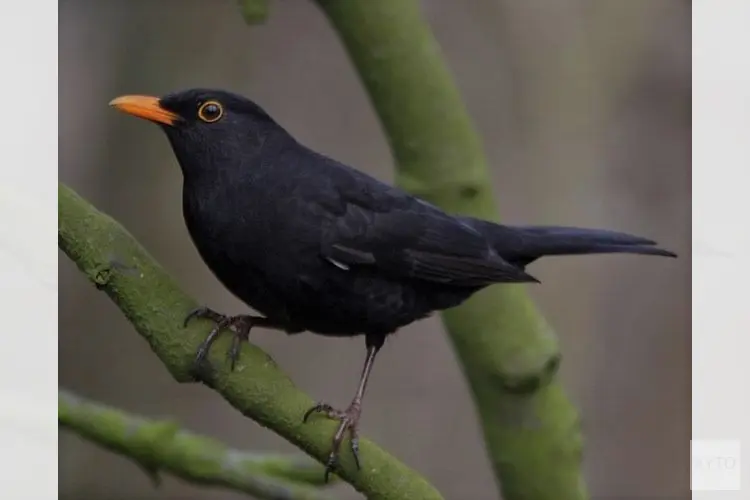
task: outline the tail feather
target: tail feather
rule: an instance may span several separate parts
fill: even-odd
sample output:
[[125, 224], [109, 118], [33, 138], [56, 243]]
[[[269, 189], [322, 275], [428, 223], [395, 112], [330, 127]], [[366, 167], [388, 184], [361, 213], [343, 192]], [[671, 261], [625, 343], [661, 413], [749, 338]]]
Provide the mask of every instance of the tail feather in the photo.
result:
[[511, 226], [511, 228], [536, 237], [546, 238], [570, 245], [578, 243], [590, 243], [620, 245], [655, 245], [656, 241], [626, 233], [609, 230], [554, 226]]
[[649, 239], [625, 233], [607, 230], [554, 226], [505, 226], [486, 222], [473, 220], [472, 224], [486, 235], [497, 252], [509, 262], [523, 267], [543, 256], [621, 253], [675, 257], [675, 253], [655, 246], [656, 242]]

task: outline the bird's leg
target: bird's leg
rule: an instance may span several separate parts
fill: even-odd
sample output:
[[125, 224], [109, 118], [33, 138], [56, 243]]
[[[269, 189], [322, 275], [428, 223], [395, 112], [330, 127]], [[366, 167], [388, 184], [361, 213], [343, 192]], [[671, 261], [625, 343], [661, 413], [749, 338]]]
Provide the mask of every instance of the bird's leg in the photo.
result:
[[302, 419], [304, 423], [314, 413], [324, 413], [328, 418], [339, 420], [340, 424], [332, 440], [332, 447], [326, 464], [324, 480], [327, 484], [329, 475], [333, 471], [338, 459], [339, 449], [347, 430], [349, 431], [351, 447], [357, 468], [360, 469], [358, 434], [358, 424], [361, 413], [362, 401], [373, 364], [376, 355], [382, 345], [382, 340], [373, 343], [368, 340], [367, 347], [367, 354], [356, 394], [347, 409], [343, 411], [335, 409], [331, 405], [324, 403], [318, 403], [307, 411]]
[[239, 355], [242, 341], [247, 341], [252, 328], [257, 326], [275, 329], [284, 329], [284, 326], [280, 323], [261, 316], [242, 315], [230, 316], [221, 314], [207, 307], [201, 307], [189, 312], [184, 321], [185, 328], [191, 320], [197, 318], [203, 318], [211, 321], [215, 324], [206, 338], [201, 344], [196, 353], [195, 364], [196, 368], [201, 365], [213, 343], [217, 338], [222, 329], [230, 329], [233, 334], [233, 341], [228, 356], [233, 371]]

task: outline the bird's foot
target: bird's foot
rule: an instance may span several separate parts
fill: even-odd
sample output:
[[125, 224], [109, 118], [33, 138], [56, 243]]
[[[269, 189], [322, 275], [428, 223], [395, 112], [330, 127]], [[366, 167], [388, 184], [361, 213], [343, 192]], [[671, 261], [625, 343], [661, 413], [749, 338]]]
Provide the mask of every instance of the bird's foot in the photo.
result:
[[207, 319], [213, 322], [214, 326], [199, 347], [197, 351], [194, 363], [196, 368], [200, 366], [205, 358], [213, 342], [215, 341], [222, 329], [230, 329], [233, 334], [233, 341], [228, 353], [228, 357], [233, 371], [241, 349], [241, 342], [248, 340], [250, 331], [254, 326], [259, 324], [263, 318], [247, 315], [243, 315], [229, 316], [221, 314], [207, 307], [200, 307], [190, 312], [186, 317], [184, 321], [185, 328], [191, 320], [197, 318], [202, 318]]
[[357, 469], [360, 469], [358, 433], [358, 424], [361, 412], [361, 402], [355, 399], [345, 411], [334, 409], [330, 404], [319, 403], [308, 410], [303, 417], [303, 422], [307, 422], [308, 418], [314, 413], [322, 413], [328, 418], [341, 421], [332, 441], [332, 448], [327, 460], [325, 469], [324, 482], [328, 482], [329, 475], [335, 467], [338, 461], [339, 450], [345, 434], [348, 429], [350, 437], [350, 445]]

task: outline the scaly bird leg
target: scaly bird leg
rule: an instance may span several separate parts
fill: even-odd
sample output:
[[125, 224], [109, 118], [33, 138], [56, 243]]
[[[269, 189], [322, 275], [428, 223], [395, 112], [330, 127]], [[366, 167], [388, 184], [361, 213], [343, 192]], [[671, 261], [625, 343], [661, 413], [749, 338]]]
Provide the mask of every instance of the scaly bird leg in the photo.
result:
[[366, 359], [355, 396], [347, 409], [343, 411], [335, 409], [331, 405], [324, 403], [318, 403], [307, 411], [302, 419], [305, 423], [313, 413], [324, 413], [328, 418], [339, 420], [340, 424], [332, 440], [332, 448], [326, 464], [324, 482], [328, 482], [329, 475], [337, 464], [340, 447], [347, 429], [350, 435], [351, 448], [357, 468], [360, 469], [358, 434], [358, 425], [361, 413], [362, 401], [370, 373], [372, 369], [375, 357], [383, 342], [372, 345], [368, 342]]

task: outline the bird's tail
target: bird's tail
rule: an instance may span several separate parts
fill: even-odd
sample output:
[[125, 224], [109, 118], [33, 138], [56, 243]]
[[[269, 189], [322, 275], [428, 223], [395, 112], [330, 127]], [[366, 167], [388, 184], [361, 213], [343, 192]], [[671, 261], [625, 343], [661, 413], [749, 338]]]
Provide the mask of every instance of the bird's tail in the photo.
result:
[[[487, 236], [498, 253], [508, 261], [523, 267], [543, 256], [593, 254], [622, 253], [676, 257], [676, 253], [657, 247], [655, 241], [625, 233], [606, 230], [553, 226], [504, 226], [480, 221], [484, 227], [478, 228]], [[477, 227], [476, 221], [473, 226]]]

